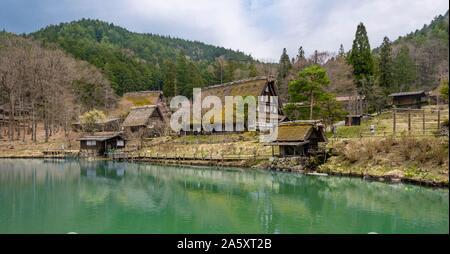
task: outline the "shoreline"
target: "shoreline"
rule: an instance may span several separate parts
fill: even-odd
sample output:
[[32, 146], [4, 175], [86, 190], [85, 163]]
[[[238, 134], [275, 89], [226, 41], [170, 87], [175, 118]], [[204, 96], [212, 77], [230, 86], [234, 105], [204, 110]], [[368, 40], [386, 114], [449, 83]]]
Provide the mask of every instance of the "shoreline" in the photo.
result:
[[[298, 174], [309, 176], [324, 174], [323, 176], [329, 176], [344, 177], [359, 178], [366, 181], [375, 182], [380, 182], [388, 184], [408, 184], [425, 187], [445, 189], [449, 189], [449, 183], [441, 182], [434, 182], [426, 180], [421, 180], [404, 177], [380, 176], [367, 174], [339, 172], [314, 170], [296, 170], [291, 168], [271, 167], [265, 167], [245, 164], [249, 162], [246, 160], [229, 162], [219, 162], [191, 160], [186, 161], [180, 160], [176, 161], [172, 160], [165, 160], [145, 159], [137, 158], [133, 160], [122, 160], [126, 162], [136, 162], [149, 163], [157, 165], [185, 166], [192, 167], [197, 167], [201, 166], [221, 168], [231, 168], [250, 169]], [[41, 155], [34, 155], [4, 156], [0, 155], [0, 160], [3, 159], [60, 159], [64, 160], [69, 158], [57, 157], [52, 157]], [[119, 161], [107, 158], [98, 157], [93, 159], [98, 160]], [[70, 157], [81, 161], [84, 158]]]

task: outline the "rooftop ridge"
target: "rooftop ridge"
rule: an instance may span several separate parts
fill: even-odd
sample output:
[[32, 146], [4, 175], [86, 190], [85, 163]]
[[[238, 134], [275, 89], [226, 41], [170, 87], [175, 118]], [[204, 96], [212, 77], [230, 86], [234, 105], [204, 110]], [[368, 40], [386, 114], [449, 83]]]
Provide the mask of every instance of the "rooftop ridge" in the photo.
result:
[[136, 94], [154, 93], [162, 93], [160, 94], [164, 93], [160, 90], [145, 90], [143, 91], [137, 91], [124, 93], [123, 96], [131, 95]]
[[215, 88], [229, 86], [243, 83], [252, 81], [261, 80], [270, 80], [270, 76], [258, 76], [250, 78], [235, 81], [227, 82], [228, 83], [217, 84], [210, 86], [209, 86], [202, 88], [202, 90], [206, 90]]
[[136, 109], [140, 109], [153, 108], [157, 107], [157, 105], [144, 105], [142, 106], [137, 106], [131, 107], [132, 110]]

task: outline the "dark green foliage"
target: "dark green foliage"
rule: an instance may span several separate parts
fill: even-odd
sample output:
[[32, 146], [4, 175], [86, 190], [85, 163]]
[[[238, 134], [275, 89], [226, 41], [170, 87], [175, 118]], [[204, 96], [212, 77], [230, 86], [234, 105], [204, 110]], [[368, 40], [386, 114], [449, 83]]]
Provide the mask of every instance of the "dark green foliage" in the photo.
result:
[[366, 29], [363, 23], [360, 23], [357, 28], [355, 38], [353, 42], [352, 49], [349, 55], [348, 59], [349, 63], [353, 66], [353, 72], [355, 77], [355, 81], [359, 89], [362, 85], [363, 81], [369, 79], [373, 75], [374, 71], [374, 65], [368, 37], [367, 34]]
[[284, 48], [282, 54], [280, 58], [278, 70], [278, 80], [282, 80], [282, 79], [286, 78], [287, 75], [291, 67], [291, 62], [289, 56], [288, 56], [286, 48]]
[[300, 71], [297, 78], [289, 83], [288, 90], [291, 101], [285, 109], [289, 117], [293, 119], [313, 119], [314, 116], [317, 119], [322, 119], [327, 123], [331, 123], [336, 120], [342, 118], [345, 114], [340, 104], [336, 102], [335, 97], [332, 93], [326, 92], [326, 89], [330, 82], [328, 78], [326, 70], [320, 66], [315, 64], [307, 67]]
[[340, 44], [339, 50], [338, 53], [338, 57], [345, 57], [345, 51], [343, 45], [344, 44]]
[[298, 61], [302, 59], [305, 59], [305, 54], [304, 50], [302, 46], [301, 45], [299, 49], [298, 50], [297, 60], [296, 58], [297, 62]]
[[414, 62], [410, 55], [408, 46], [403, 46], [400, 50], [396, 57], [394, 61], [394, 69], [393, 67], [394, 72], [393, 74], [395, 82], [395, 87], [397, 91], [406, 91], [413, 86], [416, 80], [416, 67]]
[[[449, 15], [448, 11], [443, 15], [439, 15], [428, 25], [424, 25], [422, 29], [419, 29], [405, 36], [400, 37], [391, 44], [393, 53], [392, 56], [397, 61], [396, 72], [396, 77], [393, 77], [393, 82], [396, 86], [391, 89], [396, 90], [400, 89], [405, 91], [422, 89], [427, 90], [431, 90], [439, 86], [441, 78], [448, 78], [449, 50]], [[373, 51], [381, 56], [381, 47]], [[400, 66], [402, 61], [407, 63], [409, 67]], [[409, 48], [409, 60], [407, 56], [405, 46]], [[412, 67], [411, 62], [412, 60], [415, 66], [415, 72]], [[405, 77], [402, 75], [412, 75], [414, 76]]]
[[395, 91], [393, 85], [393, 65], [392, 52], [391, 43], [388, 37], [384, 37], [383, 42], [380, 49], [380, 54], [378, 66], [379, 78], [379, 85], [383, 88], [384, 88], [387, 93]]
[[[247, 63], [253, 62], [252, 57], [241, 52], [213, 46], [198, 42], [151, 34], [140, 34], [131, 32], [125, 29], [103, 21], [86, 19], [49, 26], [34, 33], [30, 34], [31, 37], [52, 43], [57, 43], [65, 50], [77, 58], [88, 61], [105, 72], [114, 90], [120, 95], [129, 91], [160, 89], [166, 79], [165, 69], [163, 65], [171, 61], [177, 61], [178, 66], [184, 68], [189, 68], [196, 71], [191, 80], [187, 80], [186, 69], [177, 70], [177, 79], [180, 78], [179, 92], [187, 93], [188, 87], [183, 87], [183, 85], [193, 86], [192, 82], [199, 82], [199, 85], [203, 85], [205, 81], [209, 83], [215, 81], [207, 70], [218, 57], [222, 56], [225, 60]], [[185, 66], [178, 62], [180, 54], [187, 57]]]

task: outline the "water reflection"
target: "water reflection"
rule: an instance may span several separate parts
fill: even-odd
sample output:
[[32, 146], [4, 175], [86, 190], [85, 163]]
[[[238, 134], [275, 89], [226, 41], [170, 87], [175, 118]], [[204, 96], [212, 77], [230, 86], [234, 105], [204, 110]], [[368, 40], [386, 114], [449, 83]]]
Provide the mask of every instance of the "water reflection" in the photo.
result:
[[221, 169], [159, 166], [136, 163], [132, 164], [103, 161], [85, 161], [47, 162], [39, 160], [0, 160], [0, 232], [41, 233], [62, 233], [72, 231], [83, 233], [363, 233], [371, 232], [390, 233], [448, 233], [448, 191], [424, 188], [408, 185], [393, 185], [366, 182], [357, 179], [330, 177], [316, 177], [251, 170]]

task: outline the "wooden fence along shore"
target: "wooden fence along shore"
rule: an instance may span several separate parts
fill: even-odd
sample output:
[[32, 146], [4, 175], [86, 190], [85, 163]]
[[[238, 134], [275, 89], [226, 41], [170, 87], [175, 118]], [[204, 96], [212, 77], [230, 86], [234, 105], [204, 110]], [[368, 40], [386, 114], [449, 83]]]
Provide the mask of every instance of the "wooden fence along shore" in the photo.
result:
[[200, 161], [221, 162], [240, 161], [252, 159], [256, 160], [261, 159], [267, 159], [272, 156], [268, 154], [252, 154], [254, 155], [246, 154], [235, 154], [237, 155], [229, 154], [225, 155], [217, 154], [212, 154], [200, 156], [195, 155], [181, 154], [170, 155], [164, 154], [160, 154], [138, 153], [134, 153], [118, 152], [108, 154], [108, 158], [113, 160], [124, 161], [131, 161], [135, 160], [148, 161], [159, 161], [163, 160], [180, 161]]

